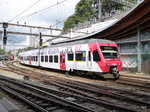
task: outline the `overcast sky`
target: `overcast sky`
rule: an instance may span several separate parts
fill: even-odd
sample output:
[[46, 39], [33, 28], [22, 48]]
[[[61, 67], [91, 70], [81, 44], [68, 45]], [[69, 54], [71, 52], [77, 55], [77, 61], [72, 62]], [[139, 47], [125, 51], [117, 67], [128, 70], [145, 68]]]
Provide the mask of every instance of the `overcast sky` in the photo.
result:
[[[67, 19], [67, 17], [73, 14], [74, 13], [75, 5], [81, 0], [0, 0], [0, 22], [4, 22], [17, 23], [18, 20], [20, 24], [24, 24], [26, 21], [26, 24], [31, 25], [32, 25], [44, 26], [49, 27], [51, 24], [52, 26], [56, 24], [56, 20], [58, 23], [59, 21], [61, 22]], [[41, 11], [42, 10], [44, 11]], [[61, 25], [62, 27], [62, 24]]]
[[[52, 26], [52, 28], [56, 28], [56, 22], [61, 22], [61, 24], [58, 24], [57, 27], [59, 28], [63, 28], [63, 23], [68, 17], [74, 13], [76, 4], [81, 0], [0, 0], [0, 22], [18, 23], [19, 21], [19, 24], [24, 24], [38, 26], [48, 27]], [[24, 38], [28, 36], [18, 35], [8, 35], [8, 39], [7, 42], [8, 44], [15, 43], [17, 44], [18, 43], [21, 45], [25, 45], [26, 43], [30, 43]], [[16, 31], [14, 32], [21, 31], [26, 32], [27, 29], [24, 29], [12, 27], [9, 26], [7, 29], [9, 31]], [[0, 30], [3, 30], [2, 27], [3, 26], [0, 26]], [[3, 42], [1, 41], [0, 41], [1, 44]], [[11, 48], [10, 45], [9, 48]]]

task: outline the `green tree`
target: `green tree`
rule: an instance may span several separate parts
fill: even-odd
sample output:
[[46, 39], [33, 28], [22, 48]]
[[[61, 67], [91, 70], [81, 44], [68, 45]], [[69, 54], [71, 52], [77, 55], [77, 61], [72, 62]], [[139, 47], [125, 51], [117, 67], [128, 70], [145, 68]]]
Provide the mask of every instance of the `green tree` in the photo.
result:
[[75, 17], [74, 15], [69, 17], [68, 18], [64, 24], [64, 26], [63, 30], [65, 31], [69, 29], [74, 27], [75, 23], [75, 19], [74, 21]]
[[76, 6], [74, 15], [73, 15], [69, 17], [68, 18], [64, 24], [64, 28], [62, 29], [65, 31], [69, 29], [74, 27], [76, 24], [81, 23], [85, 21], [89, 21], [95, 17], [96, 17], [95, 13], [94, 12], [94, 8], [92, 6], [92, 0], [80, 0], [80, 1]]
[[26, 47], [28, 48], [18, 49], [18, 53], [19, 52], [30, 50], [35, 49], [35, 47]]
[[[123, 11], [127, 9], [125, 8], [131, 8], [134, 3], [135, 5], [136, 1], [137, 0], [84, 0], [80, 0], [80, 2], [76, 5], [75, 12], [72, 16], [68, 17], [68, 18], [64, 24], [64, 26], [63, 30], [65, 31], [74, 27], [76, 24], [86, 22], [84, 21], [89, 21], [94, 18], [98, 18], [99, 11], [99, 5], [100, 7], [101, 7], [101, 12], [100, 12], [103, 17], [107, 15], [111, 14], [111, 15], [116, 13], [118, 11]], [[99, 1], [100, 1], [100, 5], [99, 4]]]
[[4, 50], [0, 48], [0, 55], [2, 55], [6, 52]]
[[[98, 10], [96, 12], [97, 16], [99, 12], [98, 11], [100, 6], [101, 12], [101, 16], [104, 16], [108, 14], [114, 14], [118, 11], [124, 11], [128, 8], [131, 8], [134, 3], [135, 5], [136, 1], [137, 0], [93, 0], [93, 3], [92, 3], [96, 10]], [[100, 1], [100, 5], [99, 7], [99, 3]]]

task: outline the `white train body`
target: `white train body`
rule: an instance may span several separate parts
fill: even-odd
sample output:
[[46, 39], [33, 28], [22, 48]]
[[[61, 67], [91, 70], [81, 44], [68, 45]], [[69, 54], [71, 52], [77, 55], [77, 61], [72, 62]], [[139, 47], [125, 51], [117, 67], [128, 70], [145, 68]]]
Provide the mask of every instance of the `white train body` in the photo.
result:
[[[23, 64], [35, 66], [39, 66], [47, 68], [62, 70], [69, 71], [80, 71], [94, 73], [110, 73], [113, 66], [113, 68], [115, 67], [118, 73], [120, 71], [122, 67], [121, 65], [121, 61], [122, 61], [120, 58], [117, 46], [114, 42], [105, 40], [95, 39], [87, 39], [89, 40], [85, 40], [74, 42], [66, 43], [55, 45], [45, 48], [36, 49], [19, 53], [19, 62]], [[111, 56], [112, 54], [112, 58]]]

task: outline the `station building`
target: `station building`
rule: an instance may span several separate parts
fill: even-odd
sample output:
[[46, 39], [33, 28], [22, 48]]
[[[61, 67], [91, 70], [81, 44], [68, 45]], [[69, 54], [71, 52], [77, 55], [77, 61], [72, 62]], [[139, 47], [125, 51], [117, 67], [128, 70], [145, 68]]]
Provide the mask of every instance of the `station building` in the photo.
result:
[[[124, 70], [128, 70], [132, 72], [137, 72], [137, 68], [138, 64], [137, 56], [138, 52], [137, 47], [137, 36], [135, 36], [133, 37], [121, 40], [116, 41], [120, 49], [120, 51], [122, 58], [123, 63], [121, 64], [123, 64], [123, 68]], [[149, 70], [150, 62], [150, 32], [147, 32], [141, 35], [141, 54], [142, 68], [142, 72], [148, 74], [150, 74], [150, 68]]]

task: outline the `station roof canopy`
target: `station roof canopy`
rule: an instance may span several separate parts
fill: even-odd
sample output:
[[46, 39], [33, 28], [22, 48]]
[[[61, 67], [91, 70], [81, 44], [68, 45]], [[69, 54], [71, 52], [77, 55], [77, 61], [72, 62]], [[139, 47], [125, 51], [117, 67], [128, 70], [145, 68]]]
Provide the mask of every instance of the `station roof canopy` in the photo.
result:
[[65, 42], [68, 42], [80, 40], [91, 38], [102, 39], [112, 40], [114, 41], [123, 39], [132, 37], [137, 35], [138, 27], [140, 28], [141, 33], [144, 33], [150, 31], [150, 0], [145, 0], [142, 2], [127, 14], [124, 17], [117, 21], [112, 24], [106, 28], [100, 31], [98, 31], [92, 34], [87, 35], [82, 37], [66, 40]]
[[87, 38], [94, 38], [105, 39], [114, 40], [118, 40], [131, 37], [137, 35], [137, 30], [139, 25], [140, 29], [142, 34], [143, 33], [150, 31], [150, 0], [144, 0], [143, 2], [136, 7], [125, 16], [110, 26], [103, 30], [99, 32], [97, 32]]
[[105, 29], [102, 31], [98, 32], [91, 36], [94, 38], [97, 38], [113, 40], [119, 40], [125, 38], [131, 37], [137, 35], [137, 29], [139, 25], [141, 32], [142, 33], [144, 33], [150, 31], [150, 0], [144, 0], [143, 2], [136, 7], [130, 12], [125, 16], [119, 20], [109, 27]]

